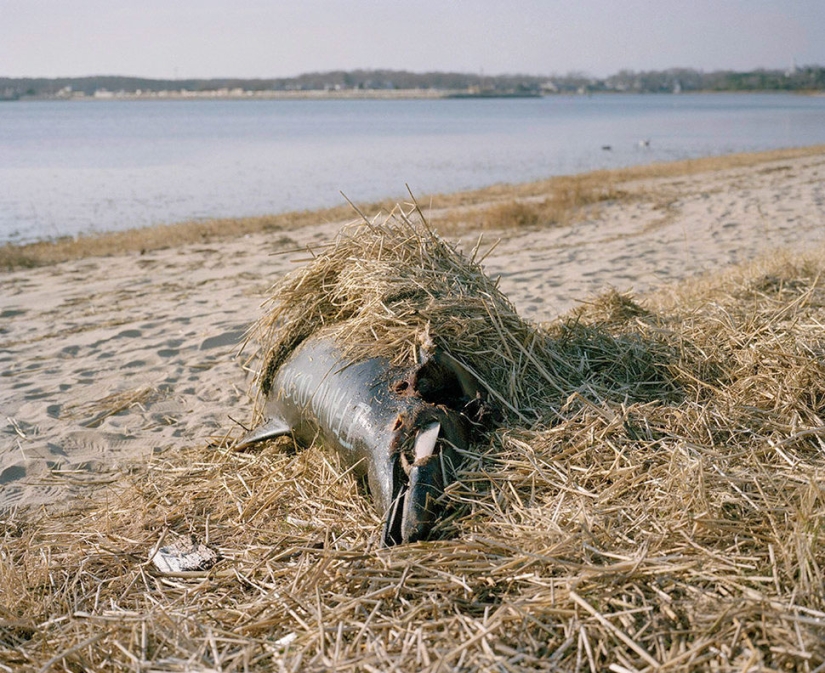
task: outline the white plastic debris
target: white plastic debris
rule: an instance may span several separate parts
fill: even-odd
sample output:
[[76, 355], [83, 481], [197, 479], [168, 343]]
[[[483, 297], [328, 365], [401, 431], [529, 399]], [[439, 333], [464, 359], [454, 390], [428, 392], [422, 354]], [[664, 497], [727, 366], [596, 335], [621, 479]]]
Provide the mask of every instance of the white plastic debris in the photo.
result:
[[194, 535], [187, 537], [183, 537], [172, 544], [160, 548], [151, 559], [156, 568], [160, 571], [166, 573], [173, 573], [209, 570], [220, 558], [218, 552], [210, 546], [200, 542]]

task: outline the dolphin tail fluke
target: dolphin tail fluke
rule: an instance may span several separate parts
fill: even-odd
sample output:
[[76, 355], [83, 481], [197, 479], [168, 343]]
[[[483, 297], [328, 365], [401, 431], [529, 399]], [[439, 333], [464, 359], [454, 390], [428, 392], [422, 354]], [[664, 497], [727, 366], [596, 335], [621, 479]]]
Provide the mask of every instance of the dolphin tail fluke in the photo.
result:
[[234, 448], [240, 450], [258, 442], [286, 435], [291, 434], [292, 428], [282, 419], [277, 417], [267, 420], [261, 425], [247, 433]]

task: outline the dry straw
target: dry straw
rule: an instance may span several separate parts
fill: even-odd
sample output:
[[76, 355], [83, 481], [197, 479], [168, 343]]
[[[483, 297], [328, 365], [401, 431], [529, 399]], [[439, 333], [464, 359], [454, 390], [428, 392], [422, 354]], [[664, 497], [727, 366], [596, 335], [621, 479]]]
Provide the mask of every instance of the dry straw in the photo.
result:
[[[436, 541], [378, 549], [380, 522], [354, 481], [320, 446], [294, 452], [286, 440], [240, 455], [221, 445], [160, 458], [114, 493], [47, 516], [8, 516], [4, 522], [0, 574], [0, 669], [38, 671], [407, 671], [825, 670], [825, 611], [823, 583], [825, 516], [825, 289], [820, 278], [825, 257], [759, 264], [640, 303], [611, 291], [543, 330], [522, 321], [478, 265], [461, 257], [408, 212], [352, 232], [283, 283], [264, 326], [269, 359], [279, 360], [290, 346], [317, 327], [340, 330], [356, 354], [386, 347], [399, 358], [408, 358], [422, 328], [477, 371], [506, 408], [502, 427], [468, 459], [461, 479], [446, 496], [452, 514], [439, 526]], [[217, 547], [224, 559], [207, 572], [161, 576], [146, 562], [151, 549], [190, 532]]]
[[[474, 372], [509, 419], [530, 426], [551, 421], [564, 400], [573, 392], [585, 391], [596, 397], [670, 399], [675, 392], [664, 360], [669, 349], [664, 339], [628, 334], [609, 336], [575, 319], [548, 332], [526, 322], [480, 266], [478, 245], [468, 259], [432, 231], [415, 204], [406, 210], [398, 206], [382, 221], [365, 222], [342, 230], [334, 244], [303, 267], [285, 277], [272, 290], [269, 309], [253, 331], [262, 345], [263, 359], [258, 387], [264, 395], [268, 393], [273, 375], [289, 353], [308, 336], [322, 330], [338, 341], [347, 357], [354, 358], [383, 356], [398, 364], [414, 364], [422, 343], [434, 342]], [[614, 311], [641, 312], [638, 307], [616, 295], [604, 301], [616, 303]]]

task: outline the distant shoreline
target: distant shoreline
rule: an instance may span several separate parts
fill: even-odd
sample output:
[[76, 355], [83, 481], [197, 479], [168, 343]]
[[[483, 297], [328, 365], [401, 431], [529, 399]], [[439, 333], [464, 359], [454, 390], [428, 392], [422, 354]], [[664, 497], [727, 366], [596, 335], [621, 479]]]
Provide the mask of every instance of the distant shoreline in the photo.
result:
[[139, 94], [118, 92], [110, 95], [28, 96], [17, 98], [0, 98], [0, 103], [35, 102], [96, 102], [119, 101], [240, 101], [282, 100], [287, 101], [312, 100], [448, 100], [523, 99], [585, 97], [627, 95], [635, 96], [728, 95], [786, 95], [820, 97], [825, 96], [825, 92], [817, 90], [743, 90], [720, 91], [716, 90], [694, 91], [685, 93], [657, 92], [601, 91], [580, 93], [570, 92], [545, 93], [493, 92], [468, 92], [464, 90], [413, 90], [408, 90], [280, 91], [248, 91], [239, 93], [197, 92], [148, 92]]
[[706, 72], [688, 68], [671, 68], [659, 71], [621, 71], [606, 77], [593, 77], [583, 73], [533, 75], [521, 74], [491, 75], [455, 72], [415, 72], [389, 69], [313, 72], [291, 77], [256, 78], [229, 77], [215, 78], [154, 78], [113, 75], [98, 75], [75, 77], [0, 77], [0, 100], [27, 99], [33, 97], [70, 98], [76, 95], [108, 97], [121, 94], [155, 94], [169, 96], [267, 98], [287, 99], [300, 98], [372, 98], [383, 99], [406, 98], [450, 98], [456, 96], [477, 98], [605, 93], [650, 93], [808, 91], [825, 91], [825, 67], [817, 65], [793, 66], [780, 70], [720, 71]]
[[420, 100], [465, 99], [540, 98], [545, 95], [533, 92], [514, 92], [447, 90], [425, 90], [413, 89], [379, 90], [354, 90], [328, 91], [318, 90], [296, 91], [247, 91], [222, 93], [215, 91], [169, 91], [136, 93], [122, 92], [99, 92], [93, 95], [77, 94], [63, 96], [53, 95], [0, 99], [1, 102], [47, 101], [92, 102], [118, 100], [122, 101], [207, 100], [230, 100], [234, 101], [249, 100]]

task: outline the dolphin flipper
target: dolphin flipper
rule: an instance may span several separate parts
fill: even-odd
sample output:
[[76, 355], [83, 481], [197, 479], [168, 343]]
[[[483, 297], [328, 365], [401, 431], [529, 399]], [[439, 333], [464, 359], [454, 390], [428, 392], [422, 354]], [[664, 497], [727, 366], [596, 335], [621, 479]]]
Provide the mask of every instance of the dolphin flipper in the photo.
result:
[[237, 450], [244, 449], [250, 445], [261, 441], [291, 434], [292, 428], [286, 421], [278, 417], [274, 417], [265, 421], [264, 423], [247, 433], [234, 448]]

